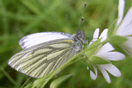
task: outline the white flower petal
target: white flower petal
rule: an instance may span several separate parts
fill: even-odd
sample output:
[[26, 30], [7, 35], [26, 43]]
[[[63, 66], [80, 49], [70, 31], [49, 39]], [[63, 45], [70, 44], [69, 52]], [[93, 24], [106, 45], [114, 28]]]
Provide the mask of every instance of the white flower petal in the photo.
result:
[[103, 66], [98, 65], [101, 72], [108, 83], [112, 83], [111, 82], [110, 78], [106, 70], [101, 67]]
[[104, 29], [99, 38], [102, 38], [101, 42], [107, 39], [107, 37], [108, 29]]
[[92, 43], [98, 39], [99, 35], [99, 33], [100, 29], [98, 28], [97, 28], [94, 33], [93, 36], [93, 38], [90, 42], [88, 46], [89, 47]]
[[90, 73], [91, 79], [95, 80], [97, 77], [97, 68], [94, 66], [93, 66], [95, 71], [95, 75], [94, 73], [94, 71], [93, 73], [90, 69]]
[[122, 36], [128, 36], [132, 35], [132, 6], [127, 13], [121, 24], [117, 30], [116, 34]]
[[100, 30], [101, 29], [97, 28], [94, 33], [93, 38], [94, 39], [96, 39], [97, 40], [99, 36], [99, 32]]
[[106, 53], [110, 51], [114, 50], [114, 49], [110, 43], [107, 43], [103, 45], [98, 51], [95, 55], [95, 56], [99, 56], [98, 55]]
[[116, 77], [120, 77], [121, 75], [121, 73], [117, 67], [116, 67], [112, 64], [108, 64], [104, 65], [99, 65], [101, 66], [103, 66], [101, 67], [105, 69], [114, 76]]
[[106, 60], [116, 61], [123, 60], [125, 59], [125, 55], [119, 52], [110, 52], [106, 53], [98, 55], [100, 57]]
[[123, 18], [125, 5], [125, 0], [119, 0], [118, 11], [118, 19], [116, 25], [117, 26], [120, 24]]

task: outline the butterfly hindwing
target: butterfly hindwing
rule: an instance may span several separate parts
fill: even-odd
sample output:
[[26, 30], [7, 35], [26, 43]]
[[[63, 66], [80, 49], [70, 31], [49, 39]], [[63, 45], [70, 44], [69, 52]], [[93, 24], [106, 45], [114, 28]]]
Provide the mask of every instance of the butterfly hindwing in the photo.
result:
[[38, 77], [36, 78], [42, 77], [50, 73], [55, 70], [59, 67], [65, 62], [76, 54], [76, 53], [73, 48], [74, 46], [74, 41], [69, 39], [57, 39], [59, 40], [51, 41], [46, 43], [42, 43], [38, 45], [33, 46], [29, 48], [23, 50], [14, 55], [8, 62], [9, 65], [18, 71], [19, 71], [33, 77]]

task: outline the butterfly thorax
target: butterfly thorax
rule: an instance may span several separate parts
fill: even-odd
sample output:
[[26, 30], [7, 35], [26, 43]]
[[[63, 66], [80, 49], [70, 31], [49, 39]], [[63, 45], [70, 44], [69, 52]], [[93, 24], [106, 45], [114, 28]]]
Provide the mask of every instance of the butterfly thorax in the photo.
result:
[[79, 30], [79, 31], [76, 32], [76, 34], [73, 34], [73, 39], [75, 43], [75, 47], [74, 45], [75, 50], [77, 53], [83, 50], [83, 46], [84, 48], [83, 44], [86, 44], [87, 42], [84, 32]]

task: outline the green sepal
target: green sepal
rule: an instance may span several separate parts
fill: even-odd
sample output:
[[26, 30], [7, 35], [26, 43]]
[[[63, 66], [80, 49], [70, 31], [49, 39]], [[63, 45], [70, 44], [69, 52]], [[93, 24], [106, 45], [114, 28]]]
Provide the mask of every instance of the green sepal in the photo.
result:
[[97, 56], [91, 56], [93, 57], [89, 58], [90, 61], [95, 64], [109, 64], [110, 62]]
[[109, 29], [107, 37], [109, 38], [109, 37], [113, 36], [114, 32], [115, 32], [115, 28], [116, 20], [112, 23], [112, 25], [107, 28]]
[[112, 36], [111, 38], [110, 36], [109, 42], [115, 44], [120, 44], [126, 41], [128, 39], [126, 37], [118, 36]]
[[89, 69], [90, 70], [95, 73], [95, 71], [91, 61], [90, 60], [86, 60], [86, 63]]
[[[89, 48], [93, 47], [93, 49], [91, 49], [86, 52], [85, 53], [87, 57], [91, 57], [89, 56], [94, 55], [92, 54], [96, 52], [94, 51], [96, 51], [98, 47], [98, 46], [96, 45], [100, 43], [102, 38], [101, 38], [97, 40], [90, 45], [91, 46], [87, 48]], [[94, 48], [94, 46], [95, 46], [95, 47]]]
[[128, 55], [119, 44], [117, 44], [111, 43], [111, 44], [115, 49], [117, 51], [123, 53], [123, 54]]
[[73, 75], [74, 74], [70, 74], [68, 75], [67, 75], [60, 77], [52, 82], [50, 85], [50, 88], [57, 88], [63, 83], [70, 79]]

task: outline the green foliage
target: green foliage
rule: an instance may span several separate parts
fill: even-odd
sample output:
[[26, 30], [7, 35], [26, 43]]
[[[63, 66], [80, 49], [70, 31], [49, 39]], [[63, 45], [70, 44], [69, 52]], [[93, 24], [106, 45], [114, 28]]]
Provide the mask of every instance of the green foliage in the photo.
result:
[[96, 56], [91, 56], [93, 57], [89, 58], [90, 61], [95, 64], [108, 64], [110, 62], [106, 60]]
[[109, 38], [109, 41], [116, 50], [123, 53], [123, 54], [128, 55], [123, 49], [123, 47], [121, 47], [121, 44], [127, 40], [127, 38], [126, 37], [118, 36], [113, 36]]
[[47, 78], [44, 77], [40, 78], [34, 81], [33, 86], [35, 87], [39, 87], [44, 84], [44, 83], [46, 79]]
[[[91, 44], [89, 48], [94, 47], [94, 48], [91, 49], [84, 53], [87, 55], [87, 57], [91, 57], [89, 56], [94, 55], [95, 52], [96, 54], [96, 51], [101, 42], [101, 39], [103, 38], [101, 38], [97, 40]], [[95, 47], [95, 46], [96, 46], [97, 47]]]
[[[117, 14], [118, 0], [64, 0], [0, 0], [0, 68], [3, 68], [10, 76], [16, 83], [16, 85], [14, 85], [1, 69], [0, 72], [0, 87], [5, 88], [19, 88], [25, 81], [29, 77], [16, 71], [7, 65], [7, 61], [16, 53], [21, 50], [20, 46], [18, 45], [18, 41], [25, 35], [33, 33], [50, 31], [65, 32], [71, 34], [75, 33], [78, 29], [78, 24], [82, 14], [83, 8], [84, 3], [88, 3], [85, 11], [84, 14], [85, 19], [82, 24], [80, 28], [80, 30], [84, 30], [85, 34], [90, 37], [92, 37], [94, 31], [98, 26], [103, 32], [103, 29], [114, 25], [110, 25], [117, 19]], [[99, 88], [103, 87], [110, 88], [129, 88], [132, 86], [131, 82], [132, 76], [131, 77], [132, 71], [131, 72], [132, 66], [132, 60], [128, 56], [125, 61], [115, 63], [116, 66], [121, 70], [122, 76], [119, 78], [111, 77], [112, 83], [110, 84], [107, 83], [101, 74], [100, 73], [98, 77], [99, 78], [94, 81], [90, 78], [89, 73], [89, 72], [86, 68], [86, 66], [83, 62], [79, 61], [79, 62], [72, 65], [63, 70], [58, 74], [56, 75], [61, 76], [68, 74], [75, 73], [76, 75], [69, 80], [69, 81], [60, 88], [94, 88], [98, 87]], [[129, 9], [132, 4], [132, 0], [126, 0], [126, 11]], [[35, 78], [34, 80], [33, 78], [27, 82], [27, 88], [32, 86], [28, 83], [34, 82]]]
[[68, 74], [70, 75], [67, 75], [60, 77], [52, 82], [50, 85], [50, 88], [59, 88], [59, 86], [66, 82], [68, 80], [74, 75], [72, 74]]
[[121, 44], [127, 40], [127, 38], [120, 36], [112, 36], [111, 38], [110, 36], [109, 42], [113, 44], [118, 44], [116, 45]]
[[32, 84], [30, 82], [28, 85], [23, 88], [31, 88], [32, 86]]
[[87, 62], [86, 63], [88, 67], [86, 68], [88, 69], [95, 73], [95, 71], [92, 63], [89, 59], [85, 61]]

